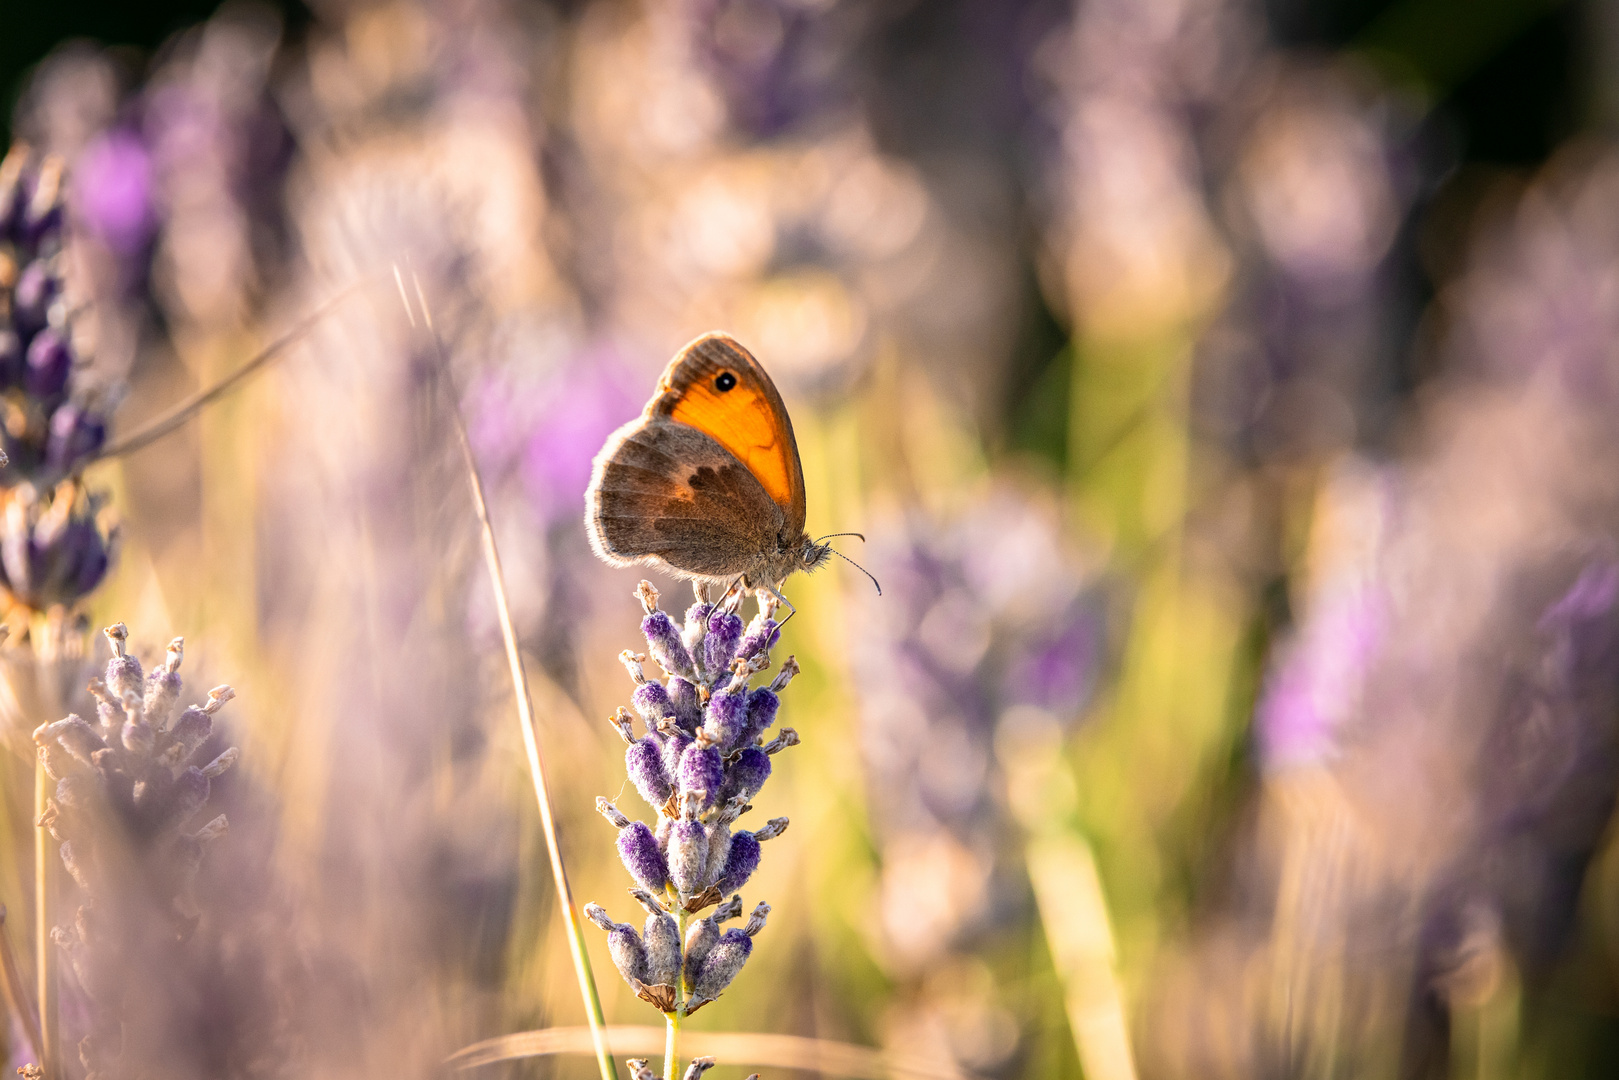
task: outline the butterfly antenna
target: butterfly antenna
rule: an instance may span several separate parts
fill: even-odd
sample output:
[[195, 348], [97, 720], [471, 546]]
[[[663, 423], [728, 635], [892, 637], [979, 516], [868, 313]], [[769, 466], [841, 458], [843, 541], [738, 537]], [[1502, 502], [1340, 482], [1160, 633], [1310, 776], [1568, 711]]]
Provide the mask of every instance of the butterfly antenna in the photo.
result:
[[818, 544], [828, 539], [833, 538], [847, 536], [853, 536], [859, 538], [863, 543], [866, 539], [862, 533], [856, 532], [841, 532], [839, 533], [827, 534], [819, 538], [814, 542]]
[[[827, 546], [826, 550], [854, 566], [869, 578], [873, 583], [878, 595], [881, 596], [882, 592], [880, 584], [876, 578], [862, 566], [847, 556]], [[858, 534], [832, 534], [835, 535], [860, 535]]]

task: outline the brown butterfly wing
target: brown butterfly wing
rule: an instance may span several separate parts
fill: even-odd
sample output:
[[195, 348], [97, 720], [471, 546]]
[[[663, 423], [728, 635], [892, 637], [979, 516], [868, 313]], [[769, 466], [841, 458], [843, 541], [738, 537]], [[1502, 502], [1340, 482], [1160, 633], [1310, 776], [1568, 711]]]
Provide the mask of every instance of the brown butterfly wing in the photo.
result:
[[657, 416], [643, 418], [616, 431], [597, 458], [587, 498], [587, 520], [592, 546], [603, 559], [615, 565], [662, 564], [686, 576], [729, 579], [757, 569], [763, 555], [774, 550], [787, 521], [784, 512], [737, 457], [701, 430]]
[[[664, 417], [703, 431], [744, 465], [784, 515], [792, 538], [802, 536], [806, 517], [805, 492], [801, 464], [791, 422], [778, 390], [762, 366], [747, 350], [726, 334], [716, 332], [700, 336], [682, 349], [665, 370], [647, 414]], [[725, 373], [735, 377], [735, 384], [722, 391], [719, 380]]]

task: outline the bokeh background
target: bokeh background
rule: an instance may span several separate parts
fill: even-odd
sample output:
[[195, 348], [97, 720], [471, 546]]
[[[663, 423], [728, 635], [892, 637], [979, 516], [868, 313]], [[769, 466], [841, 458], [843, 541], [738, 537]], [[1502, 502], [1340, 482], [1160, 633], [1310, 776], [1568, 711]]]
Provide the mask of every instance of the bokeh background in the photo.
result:
[[[1607, 1077], [1619, 1070], [1619, 463], [1619, 9], [1607, 0], [515, 0], [21, 5], [0, 12], [4, 138], [65, 163], [66, 293], [78, 374], [115, 442], [342, 296], [276, 363], [149, 447], [80, 466], [116, 550], [103, 582], [74, 596], [30, 594], [7, 563], [12, 652], [105, 655], [96, 628], [123, 619], [143, 660], [184, 633], [188, 686], [235, 685], [222, 725], [243, 758], [213, 789], [232, 821], [196, 881], [200, 944], [160, 979], [170, 1076], [416, 1076], [477, 1039], [584, 1021], [554, 899], [448, 404], [455, 393], [489, 484], [576, 895], [622, 908], [625, 879], [593, 797], [633, 802], [608, 716], [630, 696], [618, 652], [637, 646], [636, 574], [597, 563], [580, 525], [590, 460], [610, 430], [637, 414], [668, 356], [701, 331], [728, 329], [768, 366], [792, 410], [807, 481], [811, 534], [860, 529], [840, 545], [883, 583], [839, 564], [785, 586], [798, 611], [781, 647], [804, 667], [783, 712], [805, 741], [780, 757], [761, 815], [792, 818], [748, 891], [775, 909], [743, 976], [692, 1024], [701, 1030], [788, 1033], [882, 1048], [927, 1074], [993, 1077]], [[0, 888], [25, 969], [32, 875], [30, 710], [9, 707]], [[399, 264], [418, 275], [450, 357], [447, 385], [389, 289], [348, 292]], [[612, 971], [601, 936], [587, 929], [610, 1022], [656, 1021]], [[588, 1058], [558, 1057], [490, 1067], [510, 1075], [591, 1075]], [[65, 1039], [89, 1023], [70, 974], [61, 989]], [[38, 523], [9, 488], [5, 544]]]

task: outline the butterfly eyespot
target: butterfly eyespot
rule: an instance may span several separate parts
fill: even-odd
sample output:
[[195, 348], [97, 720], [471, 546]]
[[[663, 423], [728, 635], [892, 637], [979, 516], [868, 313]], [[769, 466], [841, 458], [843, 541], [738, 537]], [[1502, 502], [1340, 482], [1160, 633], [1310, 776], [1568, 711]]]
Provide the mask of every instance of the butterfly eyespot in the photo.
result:
[[720, 392], [726, 392], [734, 388], [737, 384], [737, 378], [732, 372], [726, 371], [716, 376], [714, 383], [715, 389]]

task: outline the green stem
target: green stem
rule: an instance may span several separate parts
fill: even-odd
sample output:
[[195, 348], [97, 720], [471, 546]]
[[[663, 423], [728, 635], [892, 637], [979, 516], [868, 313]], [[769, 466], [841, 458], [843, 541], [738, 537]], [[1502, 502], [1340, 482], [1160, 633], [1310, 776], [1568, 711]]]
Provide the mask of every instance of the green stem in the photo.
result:
[[677, 916], [678, 938], [682, 945], [682, 955], [677, 976], [678, 997], [675, 1011], [666, 1014], [666, 1037], [663, 1080], [678, 1080], [678, 1046], [680, 1030], [685, 1017], [689, 991], [686, 984], [684, 958], [683, 953], [689, 914], [681, 904]]
[[666, 1037], [663, 1080], [676, 1080], [678, 1057], [678, 1041], [684, 1009], [683, 1004], [674, 1011], [666, 1014]]

